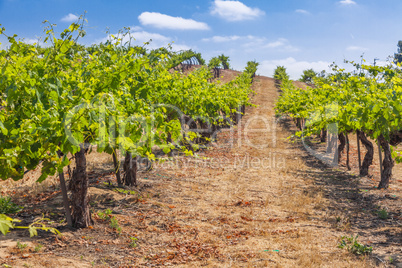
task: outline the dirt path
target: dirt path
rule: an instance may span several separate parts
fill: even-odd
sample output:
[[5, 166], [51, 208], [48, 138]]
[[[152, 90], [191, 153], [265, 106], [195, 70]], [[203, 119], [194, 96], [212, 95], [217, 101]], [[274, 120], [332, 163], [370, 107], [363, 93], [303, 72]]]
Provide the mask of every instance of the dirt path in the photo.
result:
[[[91, 188], [92, 207], [96, 213], [110, 207], [122, 230], [120, 236], [108, 223], [97, 218], [93, 228], [75, 231], [64, 230], [65, 238], [54, 241], [53, 237], [42, 233], [36, 241], [46, 245], [42, 255], [29, 254], [31, 259], [22, 259], [21, 255], [9, 253], [9, 257], [0, 256], [0, 264], [5, 264], [14, 256], [14, 264], [21, 265], [28, 262], [31, 267], [49, 266], [47, 262], [54, 256], [62, 256], [70, 262], [74, 259], [77, 267], [83, 264], [91, 264], [97, 267], [139, 266], [218, 267], [365, 267], [387, 265], [387, 258], [392, 256], [394, 264], [401, 261], [401, 229], [396, 220], [383, 221], [373, 214], [375, 198], [369, 193], [359, 191], [357, 178], [342, 171], [328, 169], [306, 153], [298, 143], [291, 143], [286, 138], [291, 135], [291, 124], [286, 120], [276, 123], [273, 108], [279, 93], [272, 78], [256, 77], [254, 87], [256, 94], [252, 101], [258, 107], [248, 108], [240, 126], [219, 134], [217, 143], [193, 157], [180, 157], [157, 164], [152, 171], [140, 174], [139, 200], [127, 194], [118, 193], [101, 184], [94, 184]], [[357, 257], [337, 247], [341, 235], [361, 234], [360, 243], [374, 245], [374, 254], [385, 263], [373, 258]], [[42, 209], [55, 212], [56, 207], [44, 202]], [[137, 238], [135, 246], [130, 247], [131, 236]], [[111, 176], [103, 176], [94, 180], [107, 181]], [[388, 198], [389, 193], [383, 192], [383, 198]], [[399, 195], [395, 202], [400, 202]]]
[[[345, 211], [334, 210], [335, 205], [329, 192], [322, 183], [316, 183], [320, 175], [334, 176], [334, 174], [312, 159], [297, 145], [293, 145], [286, 139], [290, 134], [285, 122], [281, 126], [275, 123], [273, 107], [279, 93], [272, 78], [257, 77], [254, 86], [256, 94], [252, 102], [258, 106], [248, 109], [241, 125], [232, 132], [228, 130], [220, 135], [217, 146], [200, 154], [191, 164], [184, 160], [177, 165], [170, 168], [154, 170], [156, 174], [164, 172], [161, 179], [153, 181], [153, 189], [162, 189], [159, 198], [171, 209], [163, 216], [152, 218], [156, 226], [163, 224], [177, 225], [168, 236], [163, 235], [156, 237], [153, 233], [146, 239], [151, 247], [147, 252], [153, 252], [154, 259], [166, 264], [178, 264], [183, 261], [183, 266], [258, 267], [276, 266], [281, 267], [312, 267], [316, 266], [341, 267], [365, 267], [376, 264], [368, 259], [359, 259], [343, 250], [337, 248], [340, 236], [349, 234], [350, 226], [344, 215]], [[201, 256], [201, 261], [194, 260], [191, 264], [186, 263], [186, 253], [181, 254], [181, 249], [206, 247]], [[336, 217], [342, 219], [337, 224]], [[368, 243], [364, 237], [360, 241]]]

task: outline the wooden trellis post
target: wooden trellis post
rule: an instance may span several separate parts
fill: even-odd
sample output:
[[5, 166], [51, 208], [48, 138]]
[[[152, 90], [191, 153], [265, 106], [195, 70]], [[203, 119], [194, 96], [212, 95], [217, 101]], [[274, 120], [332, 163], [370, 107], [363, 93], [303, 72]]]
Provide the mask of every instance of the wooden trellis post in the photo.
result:
[[383, 172], [382, 163], [382, 159], [381, 146], [379, 140], [377, 139], [379, 153], [380, 167], [380, 174], [381, 180], [383, 179], [383, 175], [382, 170]]
[[356, 133], [357, 139], [358, 154], [359, 168], [359, 175], [362, 167], [361, 160], [360, 145], [359, 133], [358, 132]]

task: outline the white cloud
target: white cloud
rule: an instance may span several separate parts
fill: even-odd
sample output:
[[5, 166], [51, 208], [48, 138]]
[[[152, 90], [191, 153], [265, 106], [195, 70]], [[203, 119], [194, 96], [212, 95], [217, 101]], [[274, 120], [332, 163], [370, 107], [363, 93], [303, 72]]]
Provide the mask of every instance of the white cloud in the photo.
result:
[[[172, 42], [172, 39], [163, 35], [156, 33], [150, 33], [145, 31], [142, 31], [138, 32], [132, 32], [130, 36], [136, 40], [131, 41], [136, 44], [141, 43], [140, 45], [144, 44], [143, 43], [151, 41], [151, 45], [154, 44], [161, 44], [161, 46], [165, 46], [166, 45], [170, 42]], [[98, 41], [101, 42], [105, 42], [112, 39], [111, 35], [108, 35], [108, 36]], [[122, 40], [123, 44], [129, 41], [129, 36], [125, 35]], [[122, 38], [117, 34], [113, 34], [113, 36], [117, 38]]]
[[172, 41], [171, 39], [167, 37], [157, 33], [151, 33], [144, 31], [140, 31], [142, 32], [136, 32], [132, 33], [132, 37], [133, 37], [138, 41], [142, 42], [146, 42], [152, 39], [152, 41], [158, 42], [162, 42], [167, 43]]
[[41, 47], [47, 47], [51, 46], [51, 42], [49, 40], [47, 43], [43, 43], [43, 39], [39, 37], [40, 38], [24, 38], [20, 39], [21, 42], [32, 45], [39, 45]]
[[[376, 66], [384, 66], [382, 67], [389, 66], [391, 63], [392, 65], [392, 62], [384, 60], [377, 59], [375, 62], [376, 64]], [[365, 64], [369, 64], [371, 63], [367, 63]]]
[[302, 9], [298, 9], [294, 11], [297, 13], [303, 14], [307, 15], [311, 13], [307, 11]]
[[172, 43], [174, 44], [171, 44], [173, 52], [174, 51], [188, 50], [192, 49], [194, 50], [196, 49], [189, 46], [182, 44], [178, 44]]
[[[133, 31], [130, 36], [136, 40], [132, 40], [131, 45], [138, 45], [142, 46], [146, 42], [151, 42], [145, 47], [148, 49], [154, 49], [162, 47], [167, 47], [170, 43], [173, 51], [187, 50], [191, 49], [195, 49], [183, 44], [178, 44], [174, 43], [173, 39], [169, 37], [156, 33], [151, 33], [144, 31], [139, 31], [137, 32]], [[110, 35], [98, 41], [94, 43], [106, 42], [111, 39]], [[125, 35], [122, 40], [123, 45], [124, 44], [129, 41], [129, 36]], [[114, 34], [115, 37], [118, 37], [118, 34]]]
[[270, 42], [268, 42], [266, 38], [262, 37], [248, 36], [246, 37], [251, 41], [243, 45], [246, 49], [247, 52], [251, 52], [255, 51], [259, 49], [270, 49], [280, 51], [292, 52], [296, 52], [300, 50], [299, 49], [291, 45], [289, 41], [288, 40], [284, 38], [280, 38], [274, 41]]
[[277, 41], [271, 42], [265, 45], [264, 47], [267, 48], [276, 48], [285, 46], [285, 43], [289, 42], [286, 40], [288, 39], [280, 38]]
[[242, 37], [235, 35], [231, 36], [214, 36], [210, 38], [203, 38], [202, 41], [207, 42], [213, 42], [218, 43], [234, 41], [238, 40]]
[[273, 77], [274, 71], [277, 66], [284, 66], [291, 79], [296, 80], [300, 78], [304, 70], [312, 68], [315, 72], [320, 72], [323, 70], [330, 71], [328, 66], [332, 63], [324, 61], [309, 62], [307, 61], [298, 61], [292, 57], [289, 57], [285, 59], [273, 60], [268, 60], [262, 61], [258, 68], [258, 72], [269, 77]]
[[69, 14], [62, 18], [61, 21], [64, 22], [76, 22], [79, 18], [79, 17], [71, 13], [69, 13]]
[[140, 31], [142, 32], [134, 32], [130, 35], [135, 39], [134, 44], [143, 43], [152, 40], [149, 45], [146, 46], [146, 48], [151, 49], [159, 48], [162, 47], [166, 47], [169, 43], [171, 46], [173, 51], [187, 50], [192, 49], [196, 49], [191, 47], [184, 44], [176, 44], [173, 39], [174, 38], [169, 37], [156, 33], [151, 33], [144, 31]]
[[251, 8], [239, 1], [231, 1], [215, 0], [211, 12], [212, 15], [217, 15], [228, 21], [236, 21], [251, 20], [256, 18], [265, 14], [265, 12], [257, 8]]
[[208, 30], [209, 26], [205, 23], [196, 21], [191, 19], [185, 19], [181, 17], [174, 17], [167, 15], [155, 12], [143, 12], [138, 18], [141, 24], [145, 26], [151, 26], [162, 29], [166, 29], [189, 30]]
[[35, 44], [39, 44], [37, 43], [41, 44], [40, 40], [36, 39], [29, 38], [25, 38], [21, 40], [23, 43], [32, 45]]
[[339, 2], [340, 4], [345, 5], [356, 5], [356, 2], [352, 0], [343, 0]]
[[369, 49], [364, 47], [354, 46], [350, 46], [346, 48], [346, 50], [351, 51], [368, 51]]
[[260, 37], [251, 35], [243, 36], [234, 35], [230, 36], [215, 36], [208, 38], [204, 38], [200, 41], [207, 42], [220, 43], [238, 41], [236, 44], [238, 44], [245, 48], [245, 52], [254, 52], [257, 50], [265, 49], [269, 49], [284, 52], [282, 51], [289, 52], [294, 52], [299, 51], [299, 49], [291, 45], [289, 41], [284, 38], [280, 38], [274, 41], [269, 42], [265, 37]]
[[129, 28], [133, 31], [141, 31], [142, 29], [142, 27], [138, 26], [133, 26]]
[[246, 48], [248, 52], [251, 52], [256, 50], [254, 49], [259, 49], [261, 48], [266, 44], [267, 40], [265, 37], [259, 37], [251, 35], [249, 35], [245, 38], [247, 38], [248, 42], [242, 45], [245, 49]]

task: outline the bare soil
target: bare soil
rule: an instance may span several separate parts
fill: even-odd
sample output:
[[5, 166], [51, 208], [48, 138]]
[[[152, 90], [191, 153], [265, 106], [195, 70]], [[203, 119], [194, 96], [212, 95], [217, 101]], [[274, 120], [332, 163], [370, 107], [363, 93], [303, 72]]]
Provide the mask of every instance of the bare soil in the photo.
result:
[[[139, 186], [122, 192], [117, 189], [111, 160], [108, 155], [92, 153], [88, 157], [90, 172], [90, 198], [95, 224], [89, 228], [76, 230], [67, 228], [65, 223], [60, 190], [55, 178], [48, 179], [45, 185], [39, 186], [34, 183], [35, 171], [21, 182], [15, 183], [10, 181], [0, 182], [0, 193], [13, 197], [14, 202], [26, 206], [24, 210], [13, 217], [21, 219], [25, 225], [32, 223], [34, 217], [39, 217], [43, 214], [52, 220], [49, 225], [59, 228], [63, 236], [58, 236], [40, 231], [38, 237], [30, 238], [27, 231], [14, 230], [6, 236], [0, 236], [0, 265], [19, 267], [154, 267], [162, 266], [195, 267], [402, 267], [402, 252], [401, 169], [397, 167], [389, 190], [376, 190], [379, 179], [377, 160], [371, 168], [370, 177], [361, 178], [357, 176], [357, 153], [353, 141], [351, 153], [352, 170], [348, 171], [342, 165], [335, 169], [326, 166], [308, 153], [298, 140], [286, 139], [296, 131], [293, 123], [285, 118], [278, 121], [275, 117], [273, 108], [279, 94], [274, 79], [256, 76], [253, 87], [256, 93], [251, 100], [257, 107], [246, 108], [246, 114], [239, 125], [231, 129], [224, 129], [218, 136], [218, 140], [207, 148], [196, 152], [193, 157], [178, 156], [154, 163], [153, 170], [139, 172]], [[359, 242], [373, 247], [373, 254], [358, 256], [337, 247], [343, 235], [359, 235]], [[381, 208], [387, 210], [387, 219], [380, 219], [378, 212]], [[234, 75], [229, 71], [223, 71], [224, 79], [230, 80]], [[109, 208], [113, 214], [102, 220], [102, 213]], [[28, 245], [25, 249], [18, 249], [17, 242]], [[117, 225], [111, 224], [111, 217], [117, 218]]]

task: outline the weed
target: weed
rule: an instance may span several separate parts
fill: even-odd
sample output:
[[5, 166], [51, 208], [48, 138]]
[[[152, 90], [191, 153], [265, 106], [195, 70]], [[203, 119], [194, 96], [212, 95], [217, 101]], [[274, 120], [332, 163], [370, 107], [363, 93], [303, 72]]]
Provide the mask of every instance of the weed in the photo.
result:
[[43, 246], [42, 244], [39, 244], [35, 246], [34, 249], [35, 252], [40, 252]]
[[391, 265], [394, 261], [394, 259], [390, 256], [388, 260], [388, 261]]
[[109, 187], [113, 186], [112, 182], [110, 181], [106, 181], [108, 182], [103, 182], [103, 185], [107, 187]]
[[360, 255], [369, 254], [372, 252], [372, 247], [369, 247], [362, 244], [357, 241], [358, 235], [356, 235], [356, 237], [350, 236], [352, 237], [342, 236], [341, 238], [340, 245], [339, 243], [338, 248], [344, 249], [345, 248], [350, 252], [356, 255]]
[[335, 219], [334, 227], [338, 230], [347, 231], [349, 230], [351, 226], [350, 219], [348, 217], [340, 216], [336, 216]]
[[17, 242], [17, 247], [22, 253], [24, 250], [28, 245], [27, 244], [23, 244], [18, 241]]
[[382, 210], [377, 211], [378, 217], [383, 220], [389, 219], [388, 218], [388, 212], [384, 209], [380, 209]]
[[102, 212], [103, 211], [98, 211], [97, 214], [101, 220], [110, 220], [110, 227], [116, 230], [120, 234], [122, 230], [120, 226], [119, 225], [117, 218], [111, 216], [113, 211], [111, 209], [107, 209]]
[[12, 202], [10, 197], [1, 197], [0, 195], [0, 214], [12, 214], [20, 212], [23, 208], [22, 206], [19, 206]]
[[119, 235], [120, 234], [122, 230], [120, 226], [119, 225], [118, 221], [116, 217], [112, 217], [111, 219], [110, 217], [110, 227], [111, 227], [117, 231], [118, 231]]
[[136, 193], [135, 191], [129, 190], [118, 188], [114, 188], [114, 191], [128, 195], [135, 195]]
[[130, 247], [134, 248], [138, 246], [136, 242], [138, 239], [135, 237], [130, 237], [131, 241], [129, 245]]
[[107, 209], [105, 210], [102, 212], [103, 211], [98, 211], [97, 214], [101, 220], [105, 220], [109, 219], [111, 214], [112, 214], [112, 210], [111, 209]]

